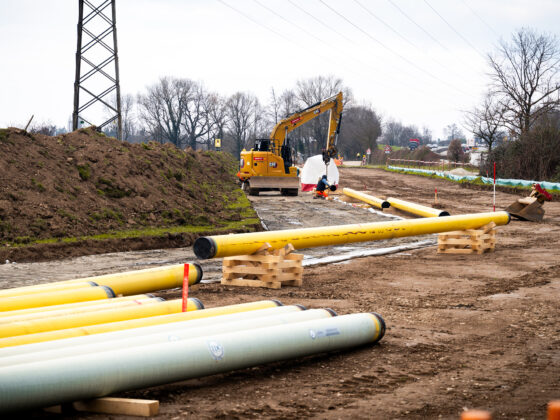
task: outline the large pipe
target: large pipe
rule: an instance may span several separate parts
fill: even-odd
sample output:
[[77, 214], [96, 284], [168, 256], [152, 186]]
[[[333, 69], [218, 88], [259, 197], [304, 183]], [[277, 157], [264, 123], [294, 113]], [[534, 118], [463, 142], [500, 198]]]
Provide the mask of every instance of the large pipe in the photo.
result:
[[0, 348], [0, 359], [18, 355], [40, 352], [67, 347], [79, 346], [114, 340], [129, 339], [144, 335], [159, 333], [170, 333], [177, 329], [198, 328], [220, 323], [241, 321], [274, 315], [288, 313], [305, 309], [305, 307], [298, 305], [290, 305], [286, 306], [277, 306], [261, 309], [218, 315], [217, 316], [166, 323], [127, 329], [73, 337]]
[[441, 210], [406, 201], [391, 197], [388, 197], [387, 200], [392, 207], [402, 210], [411, 214], [417, 215], [423, 217], [436, 217], [449, 216], [449, 212]]
[[79, 311], [79, 308], [86, 307], [90, 307], [104, 305], [119, 305], [123, 302], [133, 300], [137, 300], [149, 298], [155, 298], [155, 296], [150, 294], [142, 294], [140, 295], [134, 295], [94, 301], [88, 301], [65, 304], [31, 308], [17, 310], [4, 312], [0, 312], [0, 321], [4, 318], [16, 316], [41, 313], [46, 315], [49, 312], [63, 310], [71, 310], [75, 309]]
[[[79, 307], [40, 312], [36, 312], [24, 314], [0, 317], [0, 325], [13, 323], [43, 319], [49, 319], [57, 317], [74, 316], [78, 314], [93, 313], [100, 311], [115, 309], [119, 309], [127, 307], [135, 307], [139, 305], [148, 305], [163, 301], [165, 299], [152, 297], [145, 297], [139, 299], [120, 301], [116, 303], [107, 303], [96, 305], [79, 306]], [[101, 301], [95, 301], [98, 302], [111, 302], [115, 299], [108, 299]], [[20, 311], [8, 311], [7, 314]], [[63, 305], [55, 305], [59, 307]]]
[[0, 299], [8, 297], [26, 295], [31, 294], [46, 293], [55, 292], [65, 290], [76, 289], [86, 287], [98, 286], [99, 284], [95, 282], [86, 280], [81, 280], [76, 282], [61, 284], [44, 284], [33, 286], [28, 289], [22, 290], [24, 291], [18, 289], [25, 289], [23, 288], [16, 288], [0, 290]]
[[69, 289], [33, 294], [12, 296], [0, 298], [0, 311], [10, 311], [29, 308], [34, 308], [69, 303], [89, 301], [114, 298], [115, 294], [111, 288], [106, 286], [97, 286], [95, 287], [83, 287], [76, 289]]
[[380, 199], [376, 197], [354, 190], [350, 188], [343, 188], [342, 192], [346, 195], [353, 198], [360, 200], [377, 208], [382, 209], [389, 208], [390, 204], [388, 201]]
[[0, 368], [0, 409], [5, 412], [41, 407], [103, 396], [132, 389], [148, 387], [240, 369], [272, 362], [354, 347], [377, 342], [384, 334], [384, 322], [379, 315], [363, 313], [262, 328], [200, 337], [191, 339], [96, 353]]
[[490, 222], [495, 222], [497, 226], [509, 223], [510, 217], [506, 211], [451, 216], [440, 218], [431, 218], [344, 225], [262, 232], [201, 237], [196, 240], [193, 248], [197, 257], [204, 259], [253, 254], [267, 242], [274, 249], [279, 249], [291, 243], [295, 249], [335, 245], [354, 242], [361, 242], [460, 230], [478, 228]]
[[261, 301], [193, 311], [135, 319], [81, 327], [30, 334], [12, 337], [0, 338], [0, 347], [18, 346], [24, 344], [36, 343], [59, 339], [107, 332], [160, 324], [210, 317], [231, 313], [262, 309], [270, 307], [283, 305], [279, 302], [274, 300]]
[[[130, 295], [153, 292], [154, 291], [179, 287], [183, 285], [184, 268], [185, 264], [177, 264], [175, 265], [125, 272], [71, 280], [56, 282], [45, 284], [0, 290], [0, 298], [9, 296], [38, 293], [34, 290], [48, 288], [66, 288], [75, 283], [94, 282], [99, 285], [104, 285], [110, 287], [114, 291], [116, 295]], [[201, 280], [203, 273], [202, 269], [198, 263], [187, 264], [189, 267], [189, 285], [197, 284]]]
[[[122, 307], [96, 311], [56, 317], [48, 317], [41, 319], [36, 319], [26, 320], [5, 324], [0, 324], [0, 338], [13, 337], [31, 334], [36, 334], [49, 331], [62, 330], [86, 326], [111, 323], [121, 321], [178, 313], [182, 311], [182, 299], [170, 301], [161, 301], [147, 305], [141, 304], [130, 307]], [[187, 302], [187, 311], [192, 311], [204, 309], [202, 302], [196, 298], [189, 298]]]
[[291, 306], [296, 309], [290, 313], [272, 314], [251, 319], [217, 323], [197, 328], [193, 328], [187, 325], [185, 328], [150, 334], [145, 334], [113, 340], [105, 340], [96, 343], [61, 347], [55, 349], [0, 358], [0, 367], [23, 363], [28, 363], [87, 354], [133, 347], [166, 342], [191, 339], [198, 337], [245, 330], [299, 322], [336, 316], [334, 311], [327, 309], [315, 309], [302, 311], [301, 307]]

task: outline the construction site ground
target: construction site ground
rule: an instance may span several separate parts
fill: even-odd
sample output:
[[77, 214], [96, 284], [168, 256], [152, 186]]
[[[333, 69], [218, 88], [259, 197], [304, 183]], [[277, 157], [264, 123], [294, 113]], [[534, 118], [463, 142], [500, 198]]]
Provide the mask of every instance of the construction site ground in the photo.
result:
[[[412, 244], [424, 241], [421, 247], [400, 252], [304, 267], [303, 287], [285, 287], [279, 290], [219, 285], [220, 261], [203, 262], [205, 283], [190, 294], [199, 298], [209, 307], [266, 299], [277, 299], [286, 304], [299, 303], [311, 308], [329, 307], [341, 314], [373, 311], [382, 315], [387, 323], [387, 333], [380, 344], [332, 354], [321, 355], [125, 393], [119, 396], [160, 400], [160, 418], [269, 418], [458, 419], [464, 409], [477, 408], [491, 410], [494, 419], [545, 419], [547, 401], [560, 398], [560, 202], [545, 203], [545, 223], [513, 222], [498, 228], [495, 252], [478, 255], [436, 254], [435, 235], [369, 244], [359, 250]], [[426, 205], [432, 205], [436, 187], [440, 204], [453, 215], [492, 211], [492, 191], [468, 189], [444, 180], [392, 173], [377, 169], [341, 168], [340, 186], [369, 192], [379, 197], [391, 196]], [[4, 264], [0, 266], [0, 288], [11, 287], [189, 261], [194, 258], [190, 247], [97, 255], [35, 263]], [[250, 199], [269, 230], [387, 220], [392, 219], [337, 201], [313, 200], [309, 194], [289, 197], [268, 193]], [[359, 247], [349, 244], [347, 248], [303, 250], [306, 260], [356, 251]], [[496, 209], [503, 209], [521, 195], [496, 192]], [[66, 416], [93, 419], [107, 417], [103, 415], [80, 413]], [[179, 298], [180, 290], [160, 294], [168, 298]], [[61, 416], [37, 411], [28, 414], [37, 417]]]

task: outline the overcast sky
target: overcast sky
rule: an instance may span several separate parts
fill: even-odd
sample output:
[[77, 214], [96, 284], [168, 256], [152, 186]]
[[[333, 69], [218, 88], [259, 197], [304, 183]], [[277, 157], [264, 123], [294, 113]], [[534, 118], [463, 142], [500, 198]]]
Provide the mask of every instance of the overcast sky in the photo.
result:
[[[203, 82], [208, 89], [226, 95], [241, 91], [254, 93], [264, 103], [268, 103], [272, 86], [278, 92], [295, 87], [296, 81], [321, 75], [339, 77], [352, 89], [356, 102], [371, 104], [385, 120], [392, 118], [407, 124], [430, 127], [436, 137], [443, 137], [443, 128], [450, 123], [462, 124], [462, 112], [480, 102], [488, 82], [486, 54], [494, 50], [500, 38], [509, 39], [514, 31], [524, 26], [559, 36], [560, 0], [117, 0], [116, 5], [121, 92], [135, 95], [164, 76], [184, 77]], [[47, 122], [66, 127], [73, 108], [78, 0], [0, 0], [0, 127], [24, 125], [33, 113], [36, 121]]]

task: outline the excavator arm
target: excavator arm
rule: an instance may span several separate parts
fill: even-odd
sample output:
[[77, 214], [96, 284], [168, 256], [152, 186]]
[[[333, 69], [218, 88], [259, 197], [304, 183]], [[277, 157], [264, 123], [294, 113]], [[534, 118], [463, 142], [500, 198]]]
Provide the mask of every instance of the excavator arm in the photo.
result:
[[342, 99], [343, 101], [342, 92], [338, 94], [310, 106], [293, 114], [279, 122], [272, 131], [270, 137], [271, 142], [280, 150], [282, 146], [288, 137], [288, 133], [324, 113], [330, 110], [330, 115], [328, 133], [326, 146], [323, 150], [323, 159], [326, 165], [331, 158], [335, 157], [337, 152], [336, 145], [341, 123], [343, 106]]

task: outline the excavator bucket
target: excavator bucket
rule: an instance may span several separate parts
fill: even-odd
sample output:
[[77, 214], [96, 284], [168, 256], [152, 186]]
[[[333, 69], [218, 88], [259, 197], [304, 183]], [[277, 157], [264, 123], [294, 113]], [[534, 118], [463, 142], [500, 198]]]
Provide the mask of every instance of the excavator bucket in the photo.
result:
[[536, 198], [532, 197], [520, 199], [508, 206], [505, 210], [513, 216], [519, 219], [528, 221], [537, 222], [541, 222], [543, 219], [545, 213], [542, 204]]
[[284, 195], [290, 195], [297, 196], [299, 188], [299, 177], [282, 177], [260, 176], [254, 176], [246, 181], [246, 189], [250, 195], [257, 195], [262, 191], [268, 191], [279, 190]]

